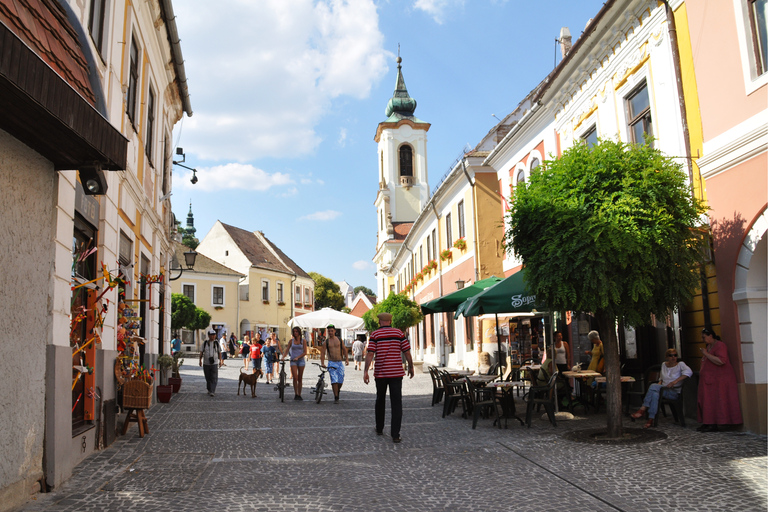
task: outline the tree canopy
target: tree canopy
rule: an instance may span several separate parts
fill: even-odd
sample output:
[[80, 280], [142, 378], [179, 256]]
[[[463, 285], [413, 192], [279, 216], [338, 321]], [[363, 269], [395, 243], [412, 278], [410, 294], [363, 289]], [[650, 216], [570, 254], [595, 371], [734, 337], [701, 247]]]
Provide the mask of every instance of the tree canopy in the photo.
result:
[[171, 326], [172, 330], [176, 330], [187, 327], [193, 322], [195, 315], [195, 306], [187, 296], [177, 293], [173, 293], [171, 299], [171, 304], [172, 308], [171, 317]]
[[[508, 228], [505, 234], [507, 249], [520, 257], [526, 269], [527, 285], [553, 310], [575, 310], [595, 313], [605, 347], [608, 389], [620, 389], [618, 346], [614, 327], [617, 317], [634, 326], [646, 324], [653, 314], [661, 317], [693, 296], [698, 284], [697, 266], [700, 260], [702, 237], [697, 225], [704, 208], [691, 194], [682, 167], [647, 143], [638, 145], [601, 139], [597, 145], [577, 144], [565, 151], [560, 159], [547, 161], [532, 174], [529, 181], [516, 187], [507, 216]], [[620, 410], [614, 410], [609, 398], [609, 436], [621, 435]]]
[[315, 281], [315, 289], [314, 293], [315, 299], [315, 309], [318, 310], [326, 307], [340, 311], [345, 305], [344, 297], [341, 294], [339, 285], [334, 282], [330, 279], [316, 272], [309, 272], [309, 276]]
[[210, 324], [211, 318], [211, 314], [204, 310], [198, 307], [199, 308], [195, 308], [194, 317], [193, 321], [186, 326], [193, 330], [204, 329]]
[[377, 316], [380, 312], [387, 312], [392, 314], [392, 326], [399, 329], [404, 330], [410, 327], [417, 325], [424, 319], [419, 304], [409, 299], [406, 295], [390, 292], [389, 296], [383, 301], [374, 305], [372, 309], [363, 314], [363, 318], [366, 330], [372, 331], [380, 327]]
[[357, 295], [361, 290], [365, 295], [370, 296], [375, 296], [376, 294], [370, 288], [361, 285], [354, 288], [353, 291], [354, 295]]

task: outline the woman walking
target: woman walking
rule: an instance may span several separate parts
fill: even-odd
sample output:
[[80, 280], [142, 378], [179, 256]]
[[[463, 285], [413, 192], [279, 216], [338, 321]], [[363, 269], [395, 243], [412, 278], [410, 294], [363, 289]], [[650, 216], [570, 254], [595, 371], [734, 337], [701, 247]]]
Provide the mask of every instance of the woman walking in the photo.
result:
[[307, 348], [306, 341], [303, 339], [301, 329], [295, 326], [292, 330], [292, 337], [286, 349], [282, 354], [283, 358], [288, 354], [290, 358], [290, 365], [295, 395], [294, 400], [304, 400], [301, 396], [302, 386], [302, 379], [305, 366], [305, 357], [307, 353]]

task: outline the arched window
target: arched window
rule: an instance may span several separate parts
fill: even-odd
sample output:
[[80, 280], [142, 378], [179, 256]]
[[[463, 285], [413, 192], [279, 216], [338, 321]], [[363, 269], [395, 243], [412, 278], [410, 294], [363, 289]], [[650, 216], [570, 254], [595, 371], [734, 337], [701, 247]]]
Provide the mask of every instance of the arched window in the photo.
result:
[[516, 180], [516, 184], [525, 182], [525, 171], [522, 169], [520, 169], [517, 174]]
[[413, 177], [413, 152], [411, 146], [405, 144], [400, 147], [399, 152], [399, 164], [400, 176]]
[[538, 158], [535, 157], [531, 159], [530, 170], [532, 171], [540, 166], [540, 162]]

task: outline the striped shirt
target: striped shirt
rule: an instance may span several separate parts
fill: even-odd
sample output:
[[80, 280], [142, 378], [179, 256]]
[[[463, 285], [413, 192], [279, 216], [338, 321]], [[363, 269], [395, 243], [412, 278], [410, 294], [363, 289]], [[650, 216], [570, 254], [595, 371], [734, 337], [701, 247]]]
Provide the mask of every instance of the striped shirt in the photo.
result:
[[367, 351], [375, 354], [374, 378], [394, 378], [403, 377], [405, 373], [402, 362], [402, 353], [406, 352], [410, 350], [410, 344], [404, 333], [398, 329], [391, 327], [382, 327], [371, 333]]

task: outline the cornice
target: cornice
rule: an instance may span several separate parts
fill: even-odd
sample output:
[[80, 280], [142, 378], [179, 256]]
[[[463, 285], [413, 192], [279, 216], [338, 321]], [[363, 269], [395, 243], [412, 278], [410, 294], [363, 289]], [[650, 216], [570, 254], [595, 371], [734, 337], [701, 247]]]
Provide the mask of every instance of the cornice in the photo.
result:
[[403, 125], [407, 125], [411, 126], [414, 130], [422, 130], [426, 133], [432, 125], [429, 123], [416, 123], [408, 119], [402, 119], [396, 123], [392, 122], [383, 122], [378, 125], [376, 134], [374, 138], [375, 142], [379, 143], [381, 135], [383, 130], [388, 129], [397, 129]]

